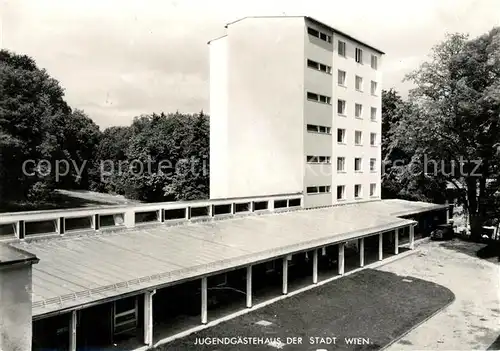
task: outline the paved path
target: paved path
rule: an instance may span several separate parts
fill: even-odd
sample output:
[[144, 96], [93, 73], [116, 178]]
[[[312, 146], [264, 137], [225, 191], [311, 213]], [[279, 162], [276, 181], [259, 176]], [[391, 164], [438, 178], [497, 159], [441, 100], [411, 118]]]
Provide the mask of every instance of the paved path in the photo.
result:
[[425, 242], [417, 245], [416, 249], [420, 250], [419, 254], [412, 255], [379, 268], [381, 270], [402, 275], [407, 275], [434, 282], [450, 289], [455, 295], [456, 299], [451, 305], [412, 331], [399, 341], [390, 346], [387, 350], [395, 351], [406, 350], [486, 350], [500, 334], [500, 265], [495, 260], [487, 261], [476, 258], [475, 253], [481, 245], [454, 241], [448, 242]]

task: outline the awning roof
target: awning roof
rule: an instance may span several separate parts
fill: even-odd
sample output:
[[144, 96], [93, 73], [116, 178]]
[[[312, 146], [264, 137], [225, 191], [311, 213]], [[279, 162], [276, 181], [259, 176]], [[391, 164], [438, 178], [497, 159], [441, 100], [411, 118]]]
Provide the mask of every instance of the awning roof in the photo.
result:
[[173, 282], [252, 263], [295, 252], [309, 249], [410, 225], [414, 222], [388, 215], [394, 213], [434, 209], [431, 205], [387, 200], [375, 202], [267, 215], [239, 217], [224, 220], [176, 226], [164, 226], [160, 225], [110, 232], [62, 237], [12, 244], [37, 256], [41, 261], [33, 267], [33, 316], [41, 315], [72, 308], [97, 301]]
[[388, 199], [379, 201], [367, 202], [359, 205], [364, 211], [370, 212], [394, 216], [406, 216], [413, 215], [425, 212], [437, 210], [443, 210], [449, 207], [449, 205], [443, 204], [436, 204], [424, 202], [414, 201], [409, 201], [397, 199]]

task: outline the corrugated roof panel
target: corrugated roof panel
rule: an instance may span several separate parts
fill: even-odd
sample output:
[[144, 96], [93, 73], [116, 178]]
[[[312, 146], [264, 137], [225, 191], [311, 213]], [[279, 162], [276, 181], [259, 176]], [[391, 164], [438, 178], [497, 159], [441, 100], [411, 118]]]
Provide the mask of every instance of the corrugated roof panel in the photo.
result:
[[186, 279], [299, 251], [375, 233], [411, 224], [411, 221], [391, 216], [389, 214], [439, 208], [432, 204], [389, 200], [311, 210], [288, 212], [269, 215], [238, 217], [225, 220], [175, 226], [156, 226], [122, 231], [56, 238], [44, 240], [13, 244], [38, 256], [41, 260], [33, 269], [34, 316], [70, 308], [101, 299], [133, 292], [182, 279]]

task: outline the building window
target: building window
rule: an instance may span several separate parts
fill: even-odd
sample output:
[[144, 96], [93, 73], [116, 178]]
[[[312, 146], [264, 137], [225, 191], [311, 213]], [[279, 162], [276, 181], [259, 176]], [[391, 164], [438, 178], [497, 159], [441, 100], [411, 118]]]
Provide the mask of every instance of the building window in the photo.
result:
[[346, 55], [346, 43], [342, 41], [339, 40], [338, 43], [338, 55], [341, 56], [345, 57]]
[[329, 156], [307, 156], [307, 162], [310, 163], [323, 163], [327, 164], [331, 163], [331, 157]]
[[370, 158], [370, 171], [375, 172], [376, 170], [376, 158]]
[[331, 134], [331, 127], [321, 126], [309, 124], [307, 124], [307, 131], [309, 132], [313, 132], [325, 134]]
[[370, 133], [370, 144], [371, 146], [375, 146], [376, 144], [376, 140], [377, 134], [375, 133]]
[[362, 118], [362, 105], [357, 103], [355, 105], [355, 117], [358, 118]]
[[308, 27], [308, 34], [312, 36], [316, 37], [326, 42], [331, 43], [331, 36], [325, 33], [319, 31], [315, 29]]
[[377, 108], [375, 107], [371, 107], [371, 119], [372, 121], [376, 121], [377, 117]]
[[345, 115], [346, 105], [346, 101], [344, 100], [340, 100], [339, 98], [337, 106], [337, 111], [339, 115]]
[[329, 127], [323, 126], [319, 126], [319, 133], [327, 134], [331, 134], [331, 128]]
[[357, 199], [362, 197], [362, 188], [361, 184], [355, 184], [354, 187], [354, 197]]
[[338, 157], [337, 160], [337, 172], [345, 172], [345, 157]]
[[360, 131], [356, 130], [355, 133], [355, 145], [362, 145], [362, 131]]
[[376, 192], [376, 183], [371, 183], [370, 186], [370, 196], [375, 196]]
[[371, 94], [373, 95], [377, 95], [377, 82], [373, 81], [371, 81]]
[[307, 66], [310, 68], [321, 71], [328, 74], [331, 74], [331, 67], [327, 65], [316, 62], [312, 60], [308, 59], [307, 62]]
[[341, 200], [345, 199], [345, 185], [341, 185], [337, 186], [337, 200]]
[[361, 63], [362, 65], [363, 61], [363, 53], [362, 49], [358, 48], [356, 48], [355, 51], [355, 60], [357, 63]]
[[346, 72], [341, 70], [338, 70], [338, 85], [343, 86], [345, 86], [346, 80]]
[[340, 143], [344, 144], [345, 143], [345, 139], [346, 131], [345, 129], [337, 129], [337, 142]]
[[307, 187], [306, 192], [307, 190], [307, 194], [312, 194], [329, 193], [330, 191], [330, 186], [309, 186], [311, 187]]
[[355, 158], [354, 170], [358, 172], [360, 172], [362, 169], [362, 159], [360, 158]]
[[331, 100], [331, 98], [330, 97], [314, 93], [308, 92], [307, 93], [307, 99], [311, 101], [319, 102], [327, 104], [330, 104]]
[[359, 76], [355, 76], [355, 89], [359, 91], [362, 91], [363, 89], [363, 78]]
[[377, 56], [373, 55], [371, 55], [371, 68], [372, 68], [376, 70], [378, 69], [378, 60]]

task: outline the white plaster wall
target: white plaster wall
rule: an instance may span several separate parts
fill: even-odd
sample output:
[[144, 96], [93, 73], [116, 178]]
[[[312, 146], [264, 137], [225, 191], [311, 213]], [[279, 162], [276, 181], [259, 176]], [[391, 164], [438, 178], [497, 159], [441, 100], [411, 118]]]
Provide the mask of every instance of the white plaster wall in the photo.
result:
[[227, 161], [228, 145], [228, 116], [227, 112], [228, 104], [227, 73], [228, 75], [227, 58], [227, 37], [223, 37], [210, 42], [209, 46], [210, 58], [210, 109], [209, 113], [210, 117], [210, 198], [223, 198], [228, 197], [228, 165]]
[[31, 350], [32, 334], [32, 269], [30, 263], [25, 265], [18, 265], [0, 268], [0, 350], [11, 351], [24, 351]]
[[227, 181], [228, 187], [227, 197], [270, 195], [275, 194], [301, 192], [303, 187], [304, 152], [303, 148], [304, 74], [304, 18], [296, 18], [268, 19], [264, 18], [249, 18], [228, 26], [228, 146], [228, 160], [229, 168]]

